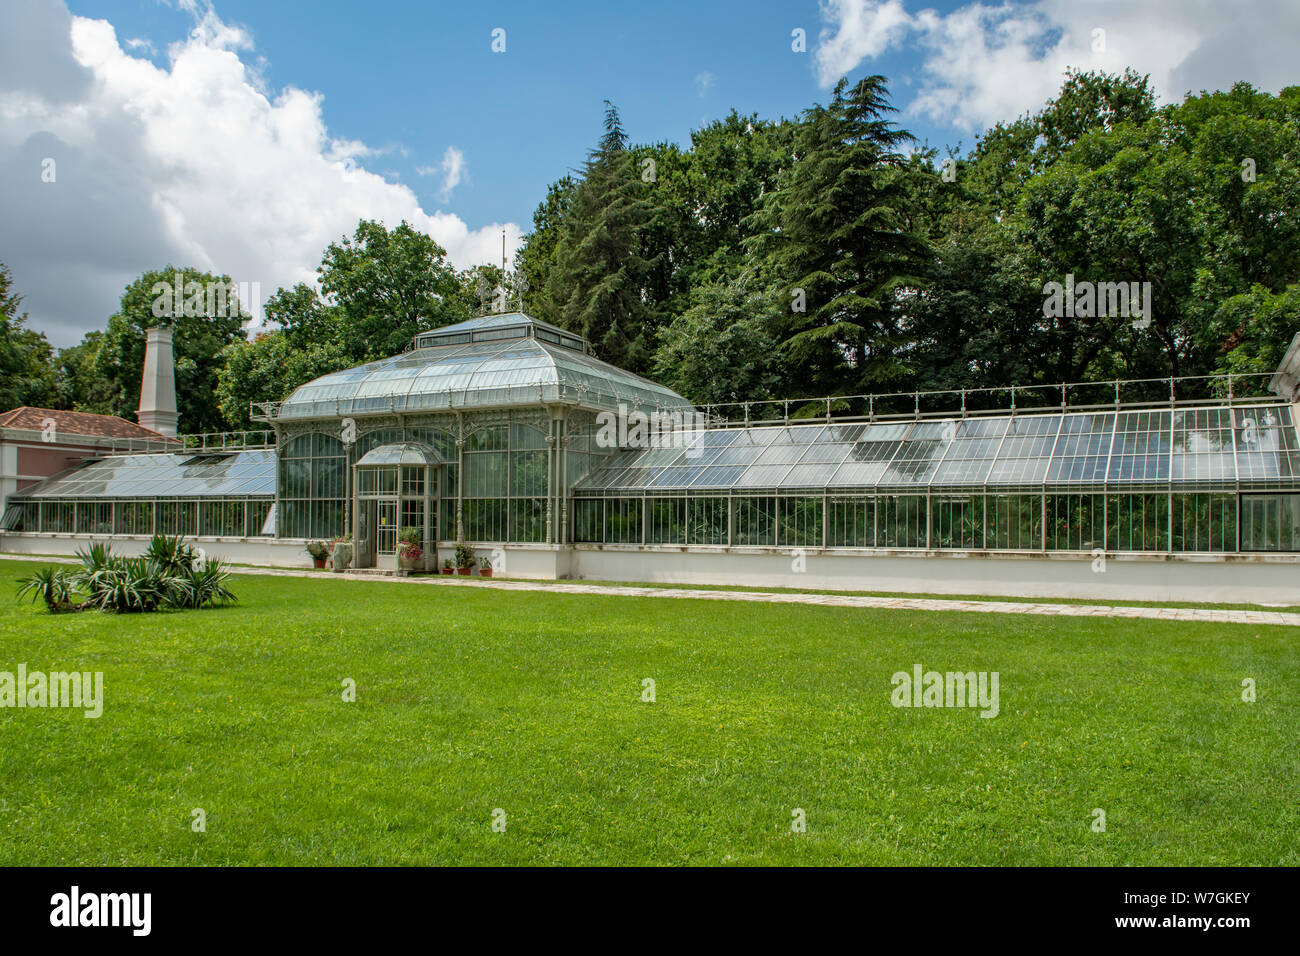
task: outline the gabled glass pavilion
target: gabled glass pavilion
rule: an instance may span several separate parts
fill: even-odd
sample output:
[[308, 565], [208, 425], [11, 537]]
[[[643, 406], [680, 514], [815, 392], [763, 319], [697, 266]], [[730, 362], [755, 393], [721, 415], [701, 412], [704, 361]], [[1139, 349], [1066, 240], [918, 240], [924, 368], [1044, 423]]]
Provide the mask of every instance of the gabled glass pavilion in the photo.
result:
[[680, 428], [634, 448], [636, 429], [609, 430], [608, 422], [638, 416], [680, 421], [695, 409], [676, 392], [598, 360], [582, 337], [518, 313], [482, 317], [419, 335], [403, 354], [321, 377], [256, 412], [275, 433], [275, 448], [199, 453], [113, 456], [81, 465], [11, 496], [2, 528], [19, 532], [132, 535], [165, 533], [296, 541], [354, 535], [357, 566], [391, 566], [399, 528], [417, 528], [428, 560], [458, 542], [492, 548], [676, 551], [823, 549], [827, 551], [1165, 553], [1300, 552], [1300, 453], [1293, 405], [1275, 396], [1137, 404], [940, 415], [925, 413], [841, 420], [824, 419]]

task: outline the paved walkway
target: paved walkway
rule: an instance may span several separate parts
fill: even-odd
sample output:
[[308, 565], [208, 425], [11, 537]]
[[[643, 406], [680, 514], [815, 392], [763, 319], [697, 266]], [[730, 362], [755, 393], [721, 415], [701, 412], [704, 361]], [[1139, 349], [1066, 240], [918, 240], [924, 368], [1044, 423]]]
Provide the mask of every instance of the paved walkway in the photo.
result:
[[[329, 579], [399, 582], [409, 584], [577, 594], [757, 602], [863, 608], [1046, 615], [1069, 617], [1108, 617], [1218, 623], [1300, 626], [1300, 613], [1256, 610], [1095, 605], [871, 596], [792, 592], [735, 591], [672, 587], [664, 588], [533, 581], [431, 576], [410, 577], [346, 572], [328, 575]], [[321, 578], [323, 572], [280, 568], [234, 567], [235, 574]], [[0, 554], [3, 559], [72, 563], [74, 559]]]

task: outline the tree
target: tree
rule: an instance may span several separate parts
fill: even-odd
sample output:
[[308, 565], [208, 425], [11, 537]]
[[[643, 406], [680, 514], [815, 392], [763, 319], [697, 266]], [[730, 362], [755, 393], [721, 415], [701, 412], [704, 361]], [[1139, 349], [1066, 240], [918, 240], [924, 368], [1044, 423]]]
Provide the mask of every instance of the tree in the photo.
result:
[[656, 357], [656, 378], [697, 405], [742, 402], [775, 397], [775, 389], [781, 380], [780, 355], [769, 332], [770, 318], [784, 303], [774, 302], [756, 283], [750, 284], [741, 279], [728, 284], [708, 284], [694, 290], [695, 304], [665, 327]]
[[807, 110], [793, 140], [797, 159], [778, 178], [778, 189], [768, 194], [747, 225], [754, 234], [747, 244], [752, 253], [767, 258], [769, 271], [779, 277], [789, 306], [774, 329], [793, 380], [786, 383], [791, 392], [809, 394], [853, 392], [892, 386], [900, 379], [899, 300], [906, 290], [918, 288], [930, 255], [923, 237], [908, 227], [909, 177], [917, 175], [897, 150], [911, 136], [884, 119], [891, 110], [883, 76], [869, 76], [847, 91], [845, 80], [836, 85], [830, 105]]
[[[193, 433], [225, 430], [226, 424], [216, 397], [217, 377], [224, 363], [223, 350], [234, 341], [245, 339], [243, 314], [237, 296], [224, 291], [224, 303], [217, 298], [216, 291], [232, 289], [230, 277], [170, 266], [145, 273], [126, 287], [117, 312], [111, 317], [94, 359], [93, 374], [100, 380], [108, 412], [133, 421], [138, 408], [147, 328], [166, 325], [173, 329], [173, 351], [176, 391], [179, 415], [178, 432]], [[179, 283], [183, 293], [178, 301], [172, 293]]]
[[252, 403], [281, 401], [300, 386], [314, 379], [349, 366], [350, 362], [343, 356], [336, 343], [313, 344], [306, 347], [296, 347], [284, 331], [269, 331], [257, 335], [253, 340], [232, 342], [224, 351], [225, 364], [218, 378], [217, 398], [225, 419], [234, 430], [257, 427], [249, 414]]
[[101, 414], [111, 414], [113, 406], [113, 384], [98, 371], [96, 362], [104, 337], [103, 330], [93, 330], [85, 335], [79, 344], [59, 350], [55, 360], [56, 372], [58, 379], [58, 403], [56, 407]]
[[446, 260], [446, 251], [433, 240], [404, 221], [390, 232], [380, 221], [361, 220], [352, 236], [328, 246], [317, 271], [326, 301], [338, 308], [338, 334], [344, 353], [356, 363], [396, 354], [408, 347], [415, 335], [459, 319], [448, 307], [447, 300], [457, 289], [455, 273]]
[[606, 100], [605, 131], [596, 149], [591, 152], [556, 244], [554, 262], [545, 280], [546, 296], [558, 305], [559, 324], [586, 337], [604, 360], [635, 372], [646, 372], [650, 366], [660, 314], [646, 294], [650, 277], [657, 264], [641, 254], [643, 233], [653, 214], [652, 195], [636, 166], [616, 108]]
[[26, 327], [27, 313], [19, 311], [23, 298], [13, 290], [13, 277], [9, 269], [0, 263], [0, 411], [24, 405], [46, 407], [57, 402], [56, 378], [52, 363], [52, 349], [45, 336]]
[[525, 278], [528, 286], [525, 296], [526, 311], [535, 317], [554, 324], [562, 323], [562, 304], [553, 297], [557, 289], [549, 284], [547, 280], [554, 263], [555, 250], [566, 218], [571, 208], [577, 183], [571, 176], [567, 175], [548, 186], [546, 197], [533, 213], [533, 230], [525, 236], [523, 245], [516, 255], [515, 265]]

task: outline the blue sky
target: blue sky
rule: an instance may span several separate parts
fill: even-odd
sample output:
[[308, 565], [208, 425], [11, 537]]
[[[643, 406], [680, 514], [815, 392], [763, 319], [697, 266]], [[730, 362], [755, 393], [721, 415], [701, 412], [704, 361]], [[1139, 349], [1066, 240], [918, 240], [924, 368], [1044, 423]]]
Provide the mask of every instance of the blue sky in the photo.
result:
[[[791, 116], [828, 96], [836, 79], [879, 72], [888, 77], [900, 124], [930, 146], [970, 148], [981, 129], [1043, 106], [1069, 68], [1147, 72], [1161, 101], [1243, 80], [1273, 92], [1300, 79], [1294, 64], [1300, 7], [1294, 0], [991, 0], [701, 0], [645, 4], [612, 2], [473, 2], [238, 0], [0, 0], [0, 185], [0, 251], [35, 327], [61, 347], [104, 325], [126, 285], [146, 270], [183, 263], [261, 288], [252, 310], [279, 287], [314, 281], [322, 250], [368, 217], [394, 226], [404, 219], [442, 243], [457, 268], [499, 260], [503, 230], [513, 255], [548, 184], [579, 166], [601, 133], [602, 99], [614, 101], [634, 142], [689, 141], [690, 131], [734, 109], [768, 118]], [[505, 53], [492, 52], [492, 30], [505, 29]], [[791, 50], [794, 29], [805, 30], [806, 53]]]
[[[815, 77], [812, 53], [793, 53], [791, 31], [802, 26], [811, 52], [825, 23], [816, 2], [765, 0], [639, 4], [611, 2], [436, 2], [314, 3], [220, 0], [215, 9], [226, 23], [238, 23], [251, 32], [266, 84], [273, 90], [292, 85], [324, 94], [323, 113], [330, 133], [390, 151], [366, 159], [366, 167], [412, 186], [426, 209], [447, 209], [471, 223], [501, 221], [528, 222], [547, 185], [580, 163], [600, 133], [604, 98], [617, 104], [634, 142], [689, 141], [690, 131], [734, 109], [767, 117], [791, 116], [828, 94]], [[164, 65], [167, 46], [193, 25], [189, 13], [149, 0], [75, 2], [68, 4], [73, 13], [112, 21], [120, 38], [148, 38]], [[464, 154], [465, 178], [445, 199], [439, 195], [443, 177], [417, 174], [417, 167], [438, 167], [450, 145]], [[916, 53], [895, 49], [870, 66], [903, 90]], [[940, 145], [964, 138], [953, 126], [910, 116], [910, 129]], [[491, 30], [506, 29], [506, 53], [491, 52]], [[958, 4], [927, 4], [943, 11]]]

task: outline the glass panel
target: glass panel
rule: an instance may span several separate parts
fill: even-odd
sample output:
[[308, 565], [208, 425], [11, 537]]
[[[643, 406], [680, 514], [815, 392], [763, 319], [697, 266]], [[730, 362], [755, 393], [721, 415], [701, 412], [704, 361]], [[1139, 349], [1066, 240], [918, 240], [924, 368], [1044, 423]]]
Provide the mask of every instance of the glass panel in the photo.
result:
[[851, 498], [835, 497], [829, 500], [827, 522], [828, 527], [827, 544], [831, 547], [869, 548], [875, 545], [875, 499], [870, 497], [855, 497]]
[[1118, 551], [1164, 551], [1168, 549], [1169, 497], [1167, 494], [1120, 494], [1107, 496], [1107, 549]]
[[984, 499], [982, 495], [936, 495], [931, 499], [932, 547], [938, 549], [972, 550], [984, 548]]
[[1105, 545], [1105, 524], [1104, 520], [1105, 496], [1097, 494], [1052, 494], [1046, 496], [1047, 538], [1047, 547], [1052, 550], [1086, 550], [1103, 549]]
[[737, 546], [774, 546], [776, 530], [776, 499], [772, 497], [733, 497], [731, 501], [732, 505], [732, 545]]
[[1300, 494], [1281, 494], [1259, 495], [1252, 494], [1241, 496], [1241, 548], [1248, 551], [1300, 551]]
[[922, 496], [885, 495], [878, 499], [879, 510], [877, 536], [879, 546], [889, 548], [925, 548], [927, 541], [927, 518], [926, 499]]
[[781, 547], [822, 547], [822, 499], [818, 497], [780, 497], [778, 540]]

